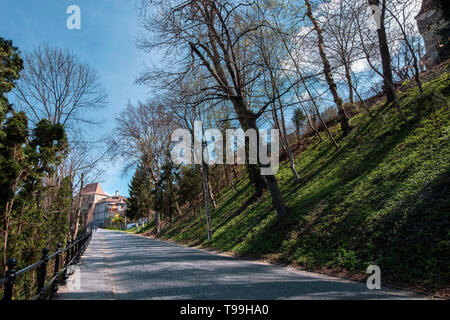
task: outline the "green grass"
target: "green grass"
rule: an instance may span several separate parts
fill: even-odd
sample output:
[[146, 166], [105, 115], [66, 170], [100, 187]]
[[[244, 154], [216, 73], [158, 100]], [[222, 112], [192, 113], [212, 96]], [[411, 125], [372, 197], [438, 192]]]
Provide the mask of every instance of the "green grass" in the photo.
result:
[[[430, 292], [448, 288], [450, 252], [449, 243], [449, 156], [450, 152], [449, 137], [449, 99], [450, 93], [449, 74], [445, 74], [425, 84], [423, 97], [415, 87], [401, 94], [402, 109], [408, 117], [409, 124], [403, 124], [394, 108], [384, 108], [373, 122], [364, 112], [352, 118], [353, 132], [343, 139], [337, 127], [332, 128], [341, 147], [337, 152], [329, 141], [319, 142], [313, 140], [309, 148], [296, 157], [296, 167], [304, 182], [296, 185], [287, 163], [283, 163], [277, 176], [284, 199], [291, 212], [283, 226], [279, 226], [268, 192], [255, 203], [242, 210], [241, 205], [252, 195], [253, 189], [245, 175], [238, 184], [239, 194], [229, 187], [223, 190], [216, 209], [212, 214], [213, 240], [207, 243], [204, 216], [180, 216], [172, 226], [163, 228], [162, 238], [169, 239], [192, 245], [206, 246], [250, 257], [266, 258], [311, 269], [326, 268], [345, 271], [355, 274], [363, 274], [369, 264], [377, 264], [381, 269], [384, 281], [424, 289]], [[372, 110], [381, 110], [381, 104]]]

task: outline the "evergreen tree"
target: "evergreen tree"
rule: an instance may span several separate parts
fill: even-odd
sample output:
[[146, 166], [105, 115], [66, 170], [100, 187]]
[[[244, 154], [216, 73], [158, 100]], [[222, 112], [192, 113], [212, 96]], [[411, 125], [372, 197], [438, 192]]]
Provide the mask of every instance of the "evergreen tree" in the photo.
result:
[[[0, 269], [3, 273], [8, 256], [15, 256], [22, 263], [31, 263], [42, 247], [49, 244], [49, 234], [58, 234], [57, 230], [66, 226], [55, 225], [48, 212], [44, 213], [40, 209], [40, 205], [43, 201], [43, 191], [52, 187], [45, 184], [45, 178], [51, 175], [57, 165], [65, 156], [67, 149], [67, 143], [65, 131], [62, 125], [53, 125], [47, 120], [42, 120], [30, 131], [28, 119], [25, 113], [15, 111], [5, 95], [14, 88], [14, 83], [19, 77], [22, 66], [19, 50], [13, 46], [11, 42], [0, 38], [0, 191], [0, 230], [2, 238], [0, 246], [2, 257]], [[24, 247], [17, 241], [26, 241], [31, 252], [24, 253], [26, 259], [20, 259], [21, 252], [16, 250]]]
[[177, 196], [176, 191], [175, 184], [177, 173], [177, 169], [171, 159], [169, 155], [167, 155], [166, 160], [162, 167], [162, 173], [159, 181], [158, 182], [158, 194], [156, 198], [156, 205], [161, 212], [169, 219], [171, 225], [173, 221], [173, 216], [177, 208]]
[[127, 207], [125, 213], [126, 217], [131, 220], [134, 220], [148, 216], [150, 223], [151, 207], [153, 200], [152, 192], [153, 188], [153, 184], [143, 166], [139, 165], [136, 170], [131, 182], [129, 185], [129, 197], [127, 200]]
[[292, 120], [295, 126], [297, 138], [298, 142], [300, 142], [300, 130], [304, 123], [306, 119], [306, 117], [301, 108], [297, 108], [294, 112], [294, 114]]
[[188, 203], [190, 208], [192, 208], [194, 214], [199, 204], [199, 198], [202, 193], [202, 177], [200, 169], [200, 166], [185, 166], [181, 167], [179, 175], [177, 177], [177, 182], [179, 198], [180, 203]]

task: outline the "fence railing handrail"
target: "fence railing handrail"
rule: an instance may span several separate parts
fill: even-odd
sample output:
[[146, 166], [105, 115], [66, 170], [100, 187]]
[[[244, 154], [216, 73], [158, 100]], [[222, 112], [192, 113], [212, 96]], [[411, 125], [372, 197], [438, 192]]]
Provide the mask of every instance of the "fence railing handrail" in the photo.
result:
[[[18, 277], [35, 269], [39, 268], [39, 273], [37, 278], [38, 284], [36, 295], [34, 295], [32, 299], [52, 298], [56, 294], [61, 278], [67, 279], [67, 271], [68, 267], [78, 263], [90, 240], [92, 235], [92, 231], [89, 231], [78, 237], [74, 240], [68, 242], [65, 248], [63, 248], [61, 243], [58, 244], [58, 250], [50, 255], [48, 255], [49, 251], [47, 248], [44, 248], [42, 254], [42, 258], [37, 262], [18, 271], [14, 270], [17, 263], [17, 259], [9, 259], [7, 263], [7, 268], [4, 277], [0, 281], [0, 288], [4, 286], [4, 293], [3, 300], [12, 300], [14, 284]], [[47, 263], [55, 258], [55, 266], [52, 278], [46, 283]], [[61, 258], [64, 253], [66, 253], [63, 267], [60, 271]], [[48, 292], [51, 287], [52, 289], [50, 293]]]

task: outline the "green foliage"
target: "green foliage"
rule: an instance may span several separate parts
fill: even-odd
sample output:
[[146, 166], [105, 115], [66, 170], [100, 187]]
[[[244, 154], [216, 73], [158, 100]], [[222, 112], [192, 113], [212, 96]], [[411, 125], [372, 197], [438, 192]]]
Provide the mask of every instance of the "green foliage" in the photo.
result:
[[298, 109], [295, 109], [292, 121], [294, 124], [296, 129], [299, 130], [299, 129], [307, 119], [302, 109], [300, 108], [296, 108]]
[[33, 135], [34, 139], [30, 142], [31, 147], [37, 150], [36, 154], [39, 157], [39, 161], [41, 165], [41, 170], [47, 172], [52, 172], [53, 166], [64, 158], [68, 147], [66, 134], [63, 125], [59, 124], [53, 124], [45, 119], [39, 122], [33, 130]]
[[19, 78], [20, 72], [23, 68], [23, 62], [20, 56], [20, 52], [17, 48], [13, 46], [12, 41], [3, 39], [4, 38], [0, 37], [0, 92], [3, 96], [3, 94], [11, 91], [14, 87], [14, 82]]
[[127, 201], [127, 206], [125, 214], [130, 220], [135, 220], [143, 217], [148, 215], [153, 201], [152, 191], [153, 187], [153, 183], [149, 178], [149, 176], [141, 164], [136, 170], [131, 182], [129, 185], [129, 198], [125, 201]]
[[349, 136], [343, 137], [336, 126], [331, 128], [342, 148], [336, 152], [329, 141], [321, 142], [314, 138], [312, 145], [296, 158], [296, 167], [304, 183], [295, 184], [288, 163], [282, 163], [277, 176], [283, 196], [291, 212], [283, 226], [279, 226], [269, 193], [250, 206], [241, 207], [254, 191], [247, 178], [243, 177], [238, 184], [239, 193], [229, 186], [222, 191], [217, 207], [212, 213], [213, 240], [208, 243], [204, 231], [204, 216], [182, 216], [176, 220], [173, 226], [163, 229], [162, 237], [194, 245], [205, 245], [247, 256], [267, 258], [278, 262], [289, 263], [316, 270], [324, 267], [364, 274], [368, 265], [374, 263], [380, 266], [383, 274], [383, 281], [419, 287], [434, 291], [446, 287], [450, 281], [448, 266], [450, 260], [449, 215], [450, 211], [449, 192], [450, 116], [449, 107], [450, 87], [449, 74], [445, 74], [436, 79], [424, 84], [424, 95], [420, 94], [416, 87], [401, 94], [400, 103], [410, 123], [405, 126], [395, 110], [382, 111], [374, 121], [364, 112], [351, 119], [354, 129]]
[[202, 194], [203, 190], [202, 185], [202, 175], [201, 171], [200, 166], [184, 166], [180, 168], [180, 173], [177, 179], [177, 183], [180, 203], [188, 203], [192, 207], [196, 207], [198, 200], [198, 195]]
[[162, 171], [161, 175], [156, 185], [154, 193], [155, 195], [154, 207], [155, 211], [159, 211], [163, 217], [168, 217], [171, 224], [176, 210], [177, 196], [175, 185], [177, 174], [177, 168], [172, 161], [170, 155], [166, 155], [166, 160], [161, 169]]
[[[60, 125], [55, 125], [46, 120], [40, 121], [34, 128], [30, 128], [26, 113], [16, 111], [13, 106], [9, 104], [5, 94], [14, 88], [14, 81], [18, 79], [22, 66], [22, 61], [17, 50], [10, 41], [6, 41], [0, 38], [0, 191], [0, 233], [2, 238], [0, 244], [1, 259], [0, 264], [0, 273], [4, 272], [6, 259], [13, 257], [19, 261], [18, 268], [22, 268], [35, 262], [40, 258], [42, 248], [47, 247], [51, 250], [55, 250], [58, 242], [64, 242], [66, 238], [68, 229], [68, 216], [71, 210], [72, 196], [71, 181], [67, 178], [60, 180], [57, 186], [52, 186], [50, 182], [54, 181], [54, 173], [58, 165], [64, 157], [68, 147], [64, 128]], [[31, 280], [24, 277], [17, 281], [17, 295], [25, 296], [30, 293]]]
[[135, 220], [149, 215], [151, 210], [158, 211], [162, 217], [165, 217], [172, 221], [174, 215], [177, 210], [178, 196], [179, 193], [175, 185], [175, 181], [179, 181], [178, 176], [178, 169], [174, 164], [168, 155], [165, 162], [161, 168], [161, 175], [156, 183], [151, 179], [151, 175], [147, 173], [143, 164], [138, 167], [129, 186], [129, 197], [127, 201], [127, 208], [125, 212], [126, 216], [131, 220]]

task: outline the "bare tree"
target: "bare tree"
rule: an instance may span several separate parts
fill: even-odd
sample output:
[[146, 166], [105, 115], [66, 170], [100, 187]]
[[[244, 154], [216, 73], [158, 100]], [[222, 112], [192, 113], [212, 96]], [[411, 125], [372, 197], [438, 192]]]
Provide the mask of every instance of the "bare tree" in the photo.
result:
[[319, 131], [317, 129], [315, 124], [314, 117], [311, 116], [311, 112], [303, 105], [305, 104], [300, 101], [299, 103], [307, 118], [307, 119], [309, 126], [318, 138], [321, 143], [323, 140], [321, 136]]
[[[361, 41], [361, 45], [367, 61], [371, 69], [383, 78], [385, 86], [388, 85], [389, 91], [393, 98], [394, 105], [399, 113], [400, 116], [405, 123], [409, 122], [405, 115], [401, 109], [400, 102], [393, 83], [392, 78], [390, 79], [383, 73], [378, 70], [371, 60], [372, 52], [376, 46], [372, 43], [365, 44], [363, 37], [364, 30], [362, 28], [360, 19], [365, 16], [361, 13], [365, 11], [363, 7], [355, 7], [353, 18], [354, 16], [358, 30], [358, 34]], [[389, 104], [389, 98], [385, 90], [387, 97], [387, 101]], [[390, 70], [391, 76], [392, 74], [392, 70]], [[383, 63], [383, 69], [385, 67]]]
[[[403, 39], [402, 39], [408, 51], [412, 58], [412, 64], [414, 71], [414, 78], [418, 86], [420, 92], [423, 93], [423, 89], [419, 74], [420, 74], [419, 60], [417, 56], [411, 40], [411, 35], [407, 33], [410, 28], [411, 20], [415, 22], [411, 16], [413, 11], [411, 9], [412, 4], [417, 4], [417, 0], [396, 0], [390, 7], [386, 9], [392, 18], [397, 24], [398, 28], [400, 31]], [[411, 63], [405, 63], [405, 67], [409, 67]], [[404, 55], [406, 56], [409, 54], [405, 53]]]
[[[105, 106], [107, 102], [107, 96], [100, 84], [97, 71], [82, 61], [78, 56], [69, 50], [51, 46], [47, 44], [42, 44], [26, 56], [24, 62], [24, 70], [14, 92], [20, 108], [25, 111], [31, 122], [36, 123], [44, 118], [53, 123], [58, 123], [63, 125], [67, 133], [70, 146], [71, 154], [83, 154], [81, 158], [68, 156], [60, 166], [69, 170], [60, 173], [67, 175], [75, 173], [74, 177], [78, 177], [78, 183], [82, 171], [86, 174], [88, 169], [96, 171], [96, 165], [103, 160], [107, 150], [100, 151], [100, 155], [91, 153], [90, 150], [102, 150], [102, 139], [88, 137], [86, 129], [98, 125], [92, 112], [97, 111]], [[85, 148], [88, 144], [92, 146], [89, 151]]]
[[328, 55], [331, 65], [338, 68], [343, 68], [344, 77], [347, 83], [350, 105], [357, 107], [354, 101], [354, 88], [352, 76], [352, 65], [364, 58], [358, 39], [357, 30], [355, 22], [352, 18], [352, 12], [351, 8], [354, 4], [354, 0], [340, 0], [330, 2], [332, 3], [322, 5], [320, 11], [321, 21], [323, 33], [327, 40], [324, 44], [324, 48]]
[[97, 72], [87, 64], [82, 62], [75, 54], [67, 50], [42, 44], [24, 58], [24, 70], [14, 92], [19, 105], [29, 115], [30, 121], [36, 123], [40, 120], [46, 119], [53, 123], [63, 124], [70, 136], [77, 129], [80, 123], [96, 123], [87, 115], [91, 111], [103, 107], [106, 103], [106, 95], [100, 85]]
[[393, 83], [393, 79], [391, 62], [391, 58], [386, 31], [385, 21], [386, 17], [387, 4], [386, 0], [368, 0], [368, 5], [373, 5], [379, 8], [380, 12], [380, 24], [377, 30], [379, 46], [380, 55], [382, 63], [383, 76], [384, 86], [384, 90], [388, 103], [392, 102], [396, 100], [395, 88], [391, 84]]
[[75, 216], [75, 218], [74, 228], [71, 239], [74, 240], [78, 233], [79, 226], [80, 222], [81, 211], [82, 205], [82, 191], [84, 187], [84, 175], [82, 172], [81, 176], [80, 185], [80, 193], [78, 194], [77, 201], [77, 208]]
[[[84, 175], [84, 182], [91, 181], [90, 177], [97, 178], [102, 171], [99, 167], [100, 163], [106, 159], [107, 152], [103, 149], [102, 140], [97, 138], [93, 139], [87, 135], [88, 128], [98, 124], [94, 119], [92, 112], [103, 108], [107, 102], [107, 96], [100, 84], [98, 75], [96, 71], [71, 51], [46, 44], [42, 44], [25, 56], [23, 72], [14, 92], [19, 108], [25, 112], [32, 123], [37, 123], [43, 119], [49, 120], [52, 124], [62, 124], [67, 132], [70, 147], [67, 157], [61, 162], [53, 175], [46, 178], [46, 183], [55, 187], [49, 190], [44, 205], [44, 210], [49, 207], [56, 193], [55, 191], [63, 177], [69, 177], [72, 185], [72, 189], [75, 193]], [[73, 211], [77, 217], [79, 208], [74, 204]], [[69, 220], [73, 223], [80, 220], [69, 216]], [[72, 225], [69, 229], [79, 228]]]
[[[288, 136], [286, 128], [285, 115], [285, 106], [280, 93], [280, 87], [279, 83], [281, 79], [281, 72], [280, 72], [282, 61], [277, 55], [279, 45], [276, 40], [277, 34], [270, 30], [266, 33], [261, 30], [257, 38], [258, 40], [257, 44], [260, 52], [263, 64], [267, 74], [268, 82], [264, 76], [264, 86], [266, 94], [272, 101], [272, 113], [275, 124], [275, 128], [279, 129], [283, 147], [289, 158], [289, 162], [291, 171], [296, 183], [300, 183], [301, 181], [296, 169], [294, 156], [288, 140]], [[278, 110], [280, 115], [280, 119], [278, 119]], [[270, 92], [268, 89], [270, 86]]]
[[[113, 146], [112, 151], [113, 155], [123, 158], [127, 163], [125, 170], [140, 164], [143, 170], [149, 173], [149, 176], [154, 183], [156, 189], [160, 178], [162, 168], [170, 147], [171, 136], [174, 129], [174, 124], [172, 115], [166, 112], [165, 106], [156, 101], [150, 101], [146, 103], [139, 102], [136, 106], [129, 103], [126, 109], [120, 113], [116, 120], [116, 127], [109, 141]], [[160, 212], [155, 210], [155, 223], [156, 233], [160, 234]]]
[[[252, 92], [252, 84], [261, 76], [253, 58], [254, 53], [247, 43], [249, 34], [262, 27], [259, 21], [255, 21], [250, 13], [253, 4], [223, 1], [203, 0], [193, 0], [182, 2], [169, 0], [152, 2], [159, 7], [157, 13], [147, 14], [145, 18], [145, 25], [152, 34], [152, 39], [141, 41], [141, 47], [146, 49], [165, 48], [178, 52], [179, 59], [173, 65], [179, 66], [178, 70], [151, 72], [141, 77], [141, 82], [150, 84], [160, 80], [165, 76], [174, 79], [182, 77], [189, 73], [196, 72], [200, 69], [207, 73], [208, 86], [202, 88], [204, 100], [227, 100], [231, 102], [238, 119], [243, 130], [252, 129], [258, 131], [257, 121], [258, 116], [262, 114], [272, 101], [268, 101], [258, 110], [251, 106]], [[266, 184], [272, 196], [272, 202], [280, 220], [288, 214], [276, 179], [274, 175], [262, 177], [258, 165], [247, 165], [250, 179], [255, 187], [255, 196], [260, 196]], [[148, 9], [148, 2], [143, 0], [143, 8]]]
[[343, 103], [342, 99], [338, 93], [336, 84], [333, 78], [331, 71], [331, 66], [328, 59], [324, 49], [324, 45], [323, 32], [313, 14], [311, 5], [309, 0], [304, 0], [307, 9], [306, 14], [310, 20], [313, 25], [313, 27], [317, 34], [318, 40], [318, 48], [320, 56], [322, 60], [323, 66], [323, 72], [332, 95], [335, 103], [338, 109], [341, 127], [344, 135], [348, 135], [351, 129], [348, 117], [343, 107]]
[[[312, 91], [315, 86], [311, 86], [307, 83], [308, 79], [312, 79], [316, 80], [320, 73], [306, 75], [302, 64], [308, 64], [307, 62], [299, 60], [298, 53], [299, 49], [305, 47], [304, 37], [295, 32], [293, 33], [289, 31], [294, 27], [290, 25], [284, 27], [281, 22], [286, 11], [285, 10], [275, 13], [272, 5], [266, 3], [265, 6], [260, 5], [259, 7], [262, 15], [266, 15], [262, 10], [268, 8], [271, 18], [272, 28], [276, 33], [286, 53], [286, 57], [285, 64], [291, 64], [294, 68], [295, 75], [298, 79], [295, 83], [301, 83], [307, 94], [307, 100], [313, 104], [314, 108], [313, 114], [320, 114], [319, 107]], [[320, 118], [323, 126], [326, 130], [327, 134], [332, 142], [336, 149], [340, 148], [322, 118]], [[319, 132], [311, 120], [307, 113], [306, 114], [311, 128], [317, 135], [320, 141], [322, 141], [322, 139]], [[301, 104], [304, 100], [300, 94], [298, 86], [294, 87], [296, 100]], [[293, 72], [290, 70], [283, 69], [283, 73], [288, 78]], [[347, 119], [346, 112], [342, 108], [340, 115], [343, 115]], [[295, 10], [293, 10], [293, 14], [298, 15], [299, 13]], [[303, 8], [298, 9], [303, 11]], [[345, 126], [345, 121], [343, 125]], [[341, 102], [342, 107], [342, 99]]]

